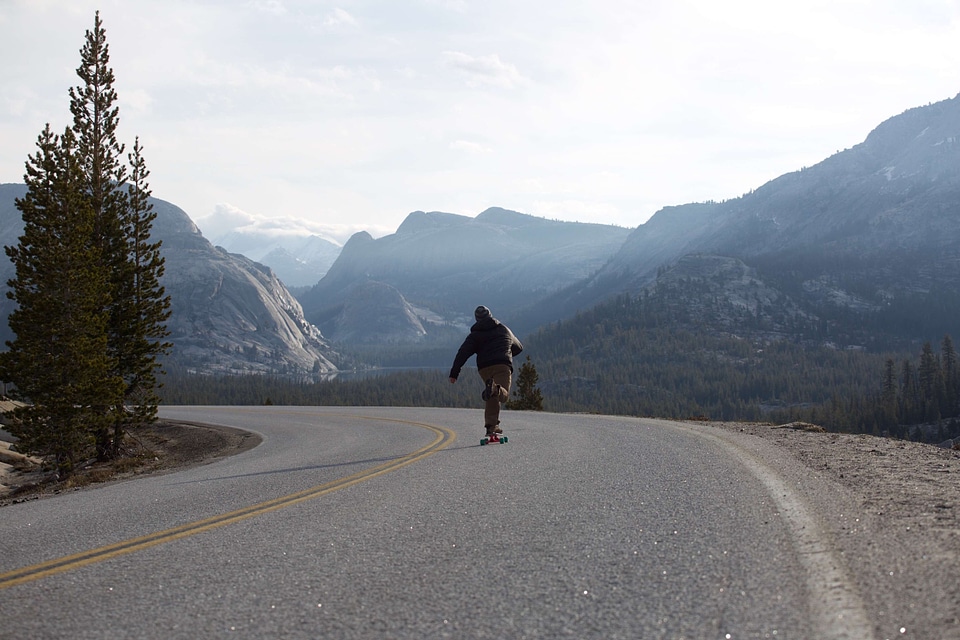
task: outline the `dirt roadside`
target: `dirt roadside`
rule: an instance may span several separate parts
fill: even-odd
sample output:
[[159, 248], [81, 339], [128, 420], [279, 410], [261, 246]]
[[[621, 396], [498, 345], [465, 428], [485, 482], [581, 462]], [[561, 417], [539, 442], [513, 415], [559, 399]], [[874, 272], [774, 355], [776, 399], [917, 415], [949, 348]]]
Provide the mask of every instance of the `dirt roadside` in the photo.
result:
[[[822, 519], [822, 529], [828, 533], [833, 550], [845, 565], [846, 572], [855, 581], [870, 619], [876, 623], [876, 638], [960, 638], [960, 451], [871, 436], [825, 433], [811, 425], [797, 424], [775, 426], [745, 423], [686, 422], [700, 429], [719, 429], [779, 473], [806, 498]], [[8, 485], [0, 500], [0, 506], [74, 490], [88, 490], [99, 482], [115, 482], [140, 475], [162, 473], [202, 464], [252, 448], [260, 442], [260, 437], [240, 430], [196, 424], [162, 422], [130, 435], [133, 462], [119, 468], [108, 465], [87, 465], [72, 483], [40, 482], [45, 477], [38, 471], [20, 472], [10, 469], [0, 483]]]
[[37, 499], [70, 491], [89, 489], [107, 482], [117, 482], [139, 476], [165, 473], [204, 464], [249, 450], [262, 442], [259, 435], [237, 429], [185, 422], [159, 421], [152, 425], [129, 431], [125, 448], [126, 456], [118, 461], [101, 463], [90, 461], [82, 465], [79, 471], [66, 481], [59, 481], [54, 474], [43, 470], [35, 459], [28, 459], [9, 452], [9, 443], [0, 441], [0, 507], [23, 501]]
[[724, 431], [744, 450], [749, 451], [775, 470], [813, 506], [834, 553], [845, 566], [845, 572], [855, 582], [869, 619], [874, 622], [876, 638], [960, 639], [960, 451], [911, 442], [861, 435], [827, 433], [812, 425], [796, 424], [775, 426], [737, 423], [686, 423]]

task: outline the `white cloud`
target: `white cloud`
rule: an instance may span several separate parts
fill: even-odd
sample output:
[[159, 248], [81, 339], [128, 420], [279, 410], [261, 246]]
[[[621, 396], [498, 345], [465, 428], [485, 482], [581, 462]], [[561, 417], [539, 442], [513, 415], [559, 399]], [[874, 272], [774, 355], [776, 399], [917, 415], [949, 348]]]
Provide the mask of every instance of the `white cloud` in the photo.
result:
[[498, 54], [476, 57], [457, 51], [444, 51], [443, 57], [447, 65], [464, 73], [468, 78], [469, 86], [492, 85], [507, 88], [512, 88], [523, 82], [523, 78], [514, 65], [503, 62]]
[[135, 89], [133, 90], [125, 91], [123, 95], [118, 97], [118, 102], [122, 108], [124, 117], [128, 112], [128, 108], [137, 112], [142, 113], [148, 112], [153, 102], [153, 100], [149, 92], [143, 89]]
[[233, 206], [225, 203], [218, 203], [211, 214], [195, 218], [195, 222], [201, 229], [207, 237], [216, 238], [234, 229], [254, 226], [257, 221], [256, 217]]
[[285, 15], [287, 10], [284, 4], [281, 0], [253, 0], [248, 5], [259, 11], [270, 14], [279, 15]]
[[464, 14], [468, 8], [467, 0], [425, 0], [427, 5], [433, 5], [441, 8], [442, 9]]
[[346, 26], [354, 27], [358, 26], [358, 22], [352, 15], [342, 8], [334, 8], [327, 16], [324, 21], [324, 25], [328, 27], [334, 28]]
[[228, 203], [218, 203], [211, 214], [194, 219], [205, 237], [215, 242], [229, 234], [259, 238], [267, 237], [276, 239], [305, 238], [311, 236], [318, 236], [341, 246], [354, 234], [361, 231], [366, 231], [376, 238], [393, 232], [395, 228], [367, 224], [362, 221], [351, 223], [326, 223], [297, 216], [274, 216], [250, 213]]
[[18, 62], [0, 66], [0, 183], [21, 181], [24, 163], [46, 121], [57, 131], [70, 123], [67, 88], [77, 83], [78, 51], [99, 7], [105, 24], [121, 107], [120, 141], [129, 146], [138, 134], [145, 145], [154, 195], [181, 206], [190, 216], [224, 214], [215, 203], [230, 202], [239, 211], [261, 212], [248, 225], [304, 218], [321, 230], [392, 229], [412, 210], [444, 210], [473, 216], [492, 204], [540, 215], [636, 225], [667, 204], [734, 197], [861, 141], [881, 121], [912, 107], [955, 96], [960, 58], [960, 9], [945, 0], [815, 0], [787, 5], [760, 0], [640, 2], [633, 0], [599, 0], [595, 2], [426, 0], [370, 3], [334, 0], [248, 0], [243, 2], [82, 0], [0, 1], [0, 58]]
[[493, 150], [489, 147], [478, 143], [462, 140], [456, 140], [450, 144], [450, 149], [459, 151], [463, 151], [470, 154], [481, 154], [492, 153]]

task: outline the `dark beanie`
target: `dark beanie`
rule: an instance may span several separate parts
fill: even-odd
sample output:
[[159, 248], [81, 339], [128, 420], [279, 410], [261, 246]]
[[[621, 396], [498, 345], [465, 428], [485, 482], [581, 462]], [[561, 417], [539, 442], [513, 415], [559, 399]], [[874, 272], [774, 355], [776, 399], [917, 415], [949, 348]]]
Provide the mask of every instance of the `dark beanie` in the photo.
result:
[[487, 307], [480, 305], [475, 310], [475, 319], [478, 321], [488, 318], [492, 317], [490, 311]]

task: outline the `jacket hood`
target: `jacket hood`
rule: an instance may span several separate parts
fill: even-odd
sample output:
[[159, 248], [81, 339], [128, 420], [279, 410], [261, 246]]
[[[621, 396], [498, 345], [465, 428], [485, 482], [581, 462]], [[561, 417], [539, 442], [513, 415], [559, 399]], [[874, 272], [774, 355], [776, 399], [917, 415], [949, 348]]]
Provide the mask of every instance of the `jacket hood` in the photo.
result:
[[471, 331], [483, 331], [491, 329], [499, 325], [501, 323], [493, 317], [487, 317], [475, 322], [473, 326], [471, 327]]

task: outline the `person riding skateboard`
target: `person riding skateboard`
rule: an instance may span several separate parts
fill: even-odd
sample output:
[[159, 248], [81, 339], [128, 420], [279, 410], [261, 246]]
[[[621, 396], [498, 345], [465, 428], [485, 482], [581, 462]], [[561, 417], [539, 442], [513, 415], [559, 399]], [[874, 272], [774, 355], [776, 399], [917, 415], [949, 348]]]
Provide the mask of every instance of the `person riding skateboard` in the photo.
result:
[[513, 358], [523, 350], [523, 346], [507, 326], [495, 319], [487, 307], [480, 305], [475, 310], [475, 323], [456, 354], [449, 376], [450, 383], [455, 385], [463, 366], [472, 355], [476, 355], [476, 363], [479, 375], [486, 385], [480, 397], [485, 401], [484, 421], [487, 436], [502, 432], [499, 417], [501, 404], [506, 402], [509, 398], [513, 369]]

